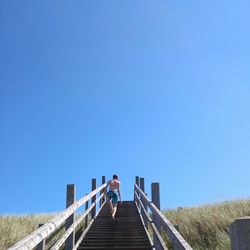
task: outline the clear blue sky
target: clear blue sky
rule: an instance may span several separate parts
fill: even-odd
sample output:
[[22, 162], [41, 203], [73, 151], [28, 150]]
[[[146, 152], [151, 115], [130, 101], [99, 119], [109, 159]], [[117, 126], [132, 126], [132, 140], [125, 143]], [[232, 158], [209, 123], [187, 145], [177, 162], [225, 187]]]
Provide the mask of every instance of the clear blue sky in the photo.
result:
[[121, 178], [124, 199], [132, 199], [134, 175], [145, 176], [147, 190], [150, 195], [150, 182], [160, 181], [162, 204], [162, 209], [180, 206], [191, 206], [225, 199], [249, 197], [250, 155], [250, 1], [200, 1], [149, 1], [145, 0], [115, 1], [97, 1], [93, 0], [69, 1], [1, 0], [0, 5], [0, 163], [1, 172], [0, 193], [1, 200], [0, 213], [50, 212], [65, 209], [65, 187], [67, 183], [76, 183], [78, 198], [89, 191], [91, 178], [105, 176], [109, 178], [116, 172]]

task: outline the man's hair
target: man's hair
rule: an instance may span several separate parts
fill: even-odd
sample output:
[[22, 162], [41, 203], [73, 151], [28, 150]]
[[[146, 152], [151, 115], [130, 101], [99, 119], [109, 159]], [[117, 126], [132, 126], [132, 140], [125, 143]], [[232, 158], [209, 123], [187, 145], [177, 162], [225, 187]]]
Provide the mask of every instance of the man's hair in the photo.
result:
[[115, 173], [113, 176], [113, 179], [118, 179], [118, 177]]

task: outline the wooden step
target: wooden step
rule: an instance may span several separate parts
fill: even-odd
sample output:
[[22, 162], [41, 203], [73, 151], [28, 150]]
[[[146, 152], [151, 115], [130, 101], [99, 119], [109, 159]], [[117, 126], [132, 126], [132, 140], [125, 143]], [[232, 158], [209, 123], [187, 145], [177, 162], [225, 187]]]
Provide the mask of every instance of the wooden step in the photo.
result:
[[152, 249], [148, 237], [142, 224], [141, 220], [134, 202], [123, 202], [118, 208], [115, 221], [112, 220], [109, 214], [109, 209], [107, 205], [101, 211], [78, 248], [80, 250], [106, 249], [107, 250], [117, 249], [122, 250], [147, 250]]
[[85, 247], [80, 247], [77, 249], [82, 250], [117, 250], [115, 249], [124, 250], [152, 250], [152, 247], [144, 246], [135, 246], [137, 247], [133, 246], [114, 246], [104, 247], [106, 246], [99, 247], [93, 246], [95, 247], [90, 247], [86, 246], [88, 247], [83, 246]]

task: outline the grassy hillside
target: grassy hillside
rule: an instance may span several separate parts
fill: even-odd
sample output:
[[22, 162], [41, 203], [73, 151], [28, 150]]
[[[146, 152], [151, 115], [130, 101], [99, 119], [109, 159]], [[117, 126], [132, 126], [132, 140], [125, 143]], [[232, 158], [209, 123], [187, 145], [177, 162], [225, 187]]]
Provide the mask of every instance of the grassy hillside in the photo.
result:
[[0, 216], [0, 250], [3, 250], [11, 246], [24, 237], [29, 234], [36, 229], [40, 223], [45, 223], [54, 215], [39, 214], [41, 215], [34, 215], [12, 216], [14, 215], [6, 216]]
[[[168, 219], [174, 224], [178, 224], [180, 228], [180, 232], [195, 250], [230, 250], [229, 226], [236, 218], [244, 216], [250, 216], [250, 200], [238, 200], [236, 201], [230, 201], [224, 202], [192, 208], [184, 208], [180, 210], [168, 210], [164, 212]], [[6, 216], [0, 216], [0, 250], [3, 250], [9, 247], [36, 229], [39, 223], [46, 223], [53, 215], [48, 215], [40, 214], [42, 215]]]
[[174, 224], [178, 224], [180, 228], [180, 232], [189, 243], [195, 250], [230, 250], [229, 226], [236, 218], [246, 216], [250, 216], [250, 200], [236, 200], [234, 201], [228, 201], [209, 205], [205, 205], [200, 207], [190, 208], [184, 208], [180, 210], [169, 210], [165, 211], [166, 217]]

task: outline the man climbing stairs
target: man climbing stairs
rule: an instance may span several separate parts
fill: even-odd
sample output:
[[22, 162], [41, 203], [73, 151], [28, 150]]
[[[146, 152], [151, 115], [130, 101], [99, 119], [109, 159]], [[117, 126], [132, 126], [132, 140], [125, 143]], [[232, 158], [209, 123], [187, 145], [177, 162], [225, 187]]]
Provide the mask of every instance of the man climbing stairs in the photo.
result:
[[110, 217], [108, 207], [104, 206], [80, 245], [78, 250], [108, 249], [131, 250], [147, 250], [152, 249], [151, 245], [145, 230], [142, 223], [138, 212], [135, 203], [132, 201], [127, 201], [118, 206], [118, 208], [115, 221]]

